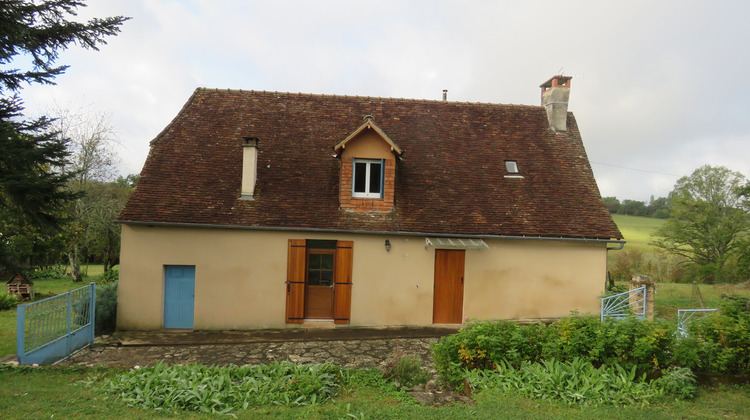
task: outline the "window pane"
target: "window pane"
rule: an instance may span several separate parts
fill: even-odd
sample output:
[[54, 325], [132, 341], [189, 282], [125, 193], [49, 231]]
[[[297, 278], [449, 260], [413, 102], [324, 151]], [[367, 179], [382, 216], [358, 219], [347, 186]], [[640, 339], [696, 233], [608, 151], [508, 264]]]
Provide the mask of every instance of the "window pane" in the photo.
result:
[[322, 270], [320, 273], [320, 279], [319, 284], [322, 286], [331, 286], [333, 283], [333, 271], [331, 270]]
[[333, 269], [333, 264], [334, 256], [331, 254], [325, 254], [321, 255], [321, 257], [322, 261], [321, 266], [322, 269], [329, 269], [329, 270]]
[[354, 192], [359, 193], [366, 193], [366, 175], [367, 163], [363, 162], [355, 162], [353, 178], [354, 188]]
[[319, 285], [320, 283], [320, 271], [318, 270], [308, 270], [308, 285]]
[[509, 173], [519, 173], [517, 163], [516, 161], [505, 161], [506, 171]]
[[378, 194], [381, 192], [381, 175], [382, 163], [370, 163], [370, 172], [369, 193]]
[[321, 255], [317, 254], [311, 254], [309, 255], [309, 259], [308, 268], [311, 269], [319, 269], [321, 266]]

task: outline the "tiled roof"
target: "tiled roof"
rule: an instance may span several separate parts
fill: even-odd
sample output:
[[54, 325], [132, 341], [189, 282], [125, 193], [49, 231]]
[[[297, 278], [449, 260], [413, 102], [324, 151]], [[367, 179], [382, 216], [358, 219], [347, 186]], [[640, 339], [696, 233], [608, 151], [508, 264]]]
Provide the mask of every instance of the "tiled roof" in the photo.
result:
[[[545, 110], [539, 106], [508, 105], [248, 91], [198, 89], [171, 123], [153, 141], [138, 184], [118, 220], [125, 222], [199, 224], [253, 227], [472, 235], [498, 235], [614, 239], [623, 237], [602, 203], [573, 114], [568, 114], [568, 133], [556, 134], [549, 130]], [[363, 123], [367, 114], [404, 151], [397, 163], [394, 210], [387, 213], [360, 213], [340, 210], [338, 201], [339, 161], [332, 148]], [[257, 182], [253, 201], [240, 199], [243, 136], [259, 138]], [[517, 160], [522, 178], [506, 178], [504, 160]]]

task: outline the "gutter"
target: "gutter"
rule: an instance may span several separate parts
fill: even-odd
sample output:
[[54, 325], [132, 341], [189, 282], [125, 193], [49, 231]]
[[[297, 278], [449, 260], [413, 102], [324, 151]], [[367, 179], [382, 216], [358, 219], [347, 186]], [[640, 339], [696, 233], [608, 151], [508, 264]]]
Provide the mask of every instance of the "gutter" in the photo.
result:
[[183, 223], [128, 221], [116, 221], [122, 224], [152, 227], [156, 226], [165, 227], [206, 228], [270, 231], [290, 231], [320, 233], [330, 233], [367, 234], [401, 236], [413, 236], [459, 238], [486, 239], [504, 239], [527, 240], [558, 241], [603, 243], [618, 245], [612, 248], [608, 247], [607, 250], [622, 250], [627, 241], [623, 240], [592, 238], [577, 238], [513, 235], [471, 235], [419, 232], [397, 231], [378, 231], [356, 230], [310, 228], [282, 227], [246, 226], [190, 223]]

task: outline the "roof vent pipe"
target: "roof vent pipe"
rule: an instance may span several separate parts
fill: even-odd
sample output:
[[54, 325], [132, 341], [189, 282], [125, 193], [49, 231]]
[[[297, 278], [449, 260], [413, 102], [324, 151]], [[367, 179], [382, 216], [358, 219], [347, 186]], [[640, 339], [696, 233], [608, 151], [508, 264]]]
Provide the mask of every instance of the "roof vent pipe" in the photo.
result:
[[443, 89], [443, 101], [447, 101], [447, 94], [448, 90], [447, 89]]
[[545, 107], [550, 128], [556, 132], [563, 132], [567, 131], [567, 115], [570, 92], [571, 78], [573, 77], [557, 75], [540, 85], [541, 91], [541, 105]]

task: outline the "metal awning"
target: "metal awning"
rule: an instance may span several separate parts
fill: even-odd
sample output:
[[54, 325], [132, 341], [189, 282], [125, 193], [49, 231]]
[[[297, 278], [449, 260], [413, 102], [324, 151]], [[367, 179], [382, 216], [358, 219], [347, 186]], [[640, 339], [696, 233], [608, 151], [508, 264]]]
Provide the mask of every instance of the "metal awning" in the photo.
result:
[[426, 239], [425, 248], [432, 246], [437, 249], [488, 249], [489, 247], [482, 239], [462, 238], [445, 238], [427, 237]]

